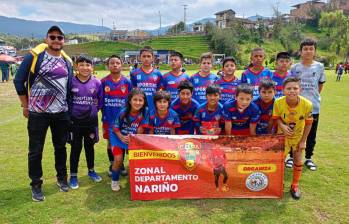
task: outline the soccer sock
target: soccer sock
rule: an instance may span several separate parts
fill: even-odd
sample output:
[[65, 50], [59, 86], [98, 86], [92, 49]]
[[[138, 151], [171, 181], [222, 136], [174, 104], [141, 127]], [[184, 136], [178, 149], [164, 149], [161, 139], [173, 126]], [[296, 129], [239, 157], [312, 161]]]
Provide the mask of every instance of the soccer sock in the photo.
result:
[[119, 177], [120, 171], [119, 169], [117, 170], [112, 170], [112, 181], [119, 181]]
[[299, 164], [294, 164], [293, 171], [293, 176], [292, 187], [298, 187], [299, 181], [301, 177], [302, 171], [302, 165], [301, 163]]
[[112, 152], [112, 149], [111, 148], [107, 148], [107, 152], [109, 161], [110, 161], [110, 165], [112, 165], [114, 161], [114, 156]]

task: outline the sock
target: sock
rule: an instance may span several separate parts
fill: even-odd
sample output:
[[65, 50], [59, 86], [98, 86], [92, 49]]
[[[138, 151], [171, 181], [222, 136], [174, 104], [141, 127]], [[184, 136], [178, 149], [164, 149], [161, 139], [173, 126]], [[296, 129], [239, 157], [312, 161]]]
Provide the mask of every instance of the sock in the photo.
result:
[[116, 170], [112, 170], [112, 181], [119, 181], [119, 177], [120, 171], [118, 168], [118, 170], [114, 171]]
[[302, 172], [302, 164], [294, 164], [293, 171], [293, 178], [292, 185], [290, 186], [294, 187], [298, 187], [299, 182]]

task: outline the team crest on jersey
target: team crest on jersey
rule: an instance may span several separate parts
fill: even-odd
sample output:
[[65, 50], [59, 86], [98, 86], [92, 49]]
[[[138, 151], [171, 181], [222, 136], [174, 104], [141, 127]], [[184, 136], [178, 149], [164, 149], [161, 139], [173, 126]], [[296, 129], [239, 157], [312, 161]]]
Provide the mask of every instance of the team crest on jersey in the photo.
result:
[[201, 143], [194, 140], [184, 140], [179, 142], [177, 147], [178, 147], [180, 157], [180, 161], [185, 168], [190, 171], [192, 171], [197, 167], [200, 162], [200, 157]]
[[173, 119], [169, 119], [168, 122], [169, 125], [172, 125], [174, 121]]
[[137, 80], [141, 80], [141, 75], [139, 75], [141, 74], [137, 75]]
[[96, 90], [95, 88], [90, 88], [89, 90], [92, 95]]
[[155, 75], [152, 76], [154, 77], [152, 77], [154, 81], [157, 81], [158, 79], [159, 78]]
[[217, 121], [219, 121], [221, 117], [220, 115], [215, 115], [216, 122]]
[[170, 85], [175, 84], [175, 81], [169, 81], [168, 84]]
[[206, 116], [206, 112], [203, 112], [202, 114], [202, 118], [205, 118]]
[[105, 86], [104, 91], [108, 93], [109, 91], [110, 93], [110, 87], [109, 86]]
[[126, 89], [125, 85], [122, 85], [121, 88], [122, 93], [125, 93]]
[[79, 92], [79, 89], [77, 88], [72, 88], [71, 91], [75, 93]]
[[250, 190], [255, 192], [264, 190], [268, 185], [268, 177], [263, 173], [259, 172], [255, 172], [251, 174], [247, 177], [245, 184], [246, 182], [246, 187]]
[[199, 83], [199, 79], [195, 78], [194, 81], [194, 83], [197, 83], [195, 84]]

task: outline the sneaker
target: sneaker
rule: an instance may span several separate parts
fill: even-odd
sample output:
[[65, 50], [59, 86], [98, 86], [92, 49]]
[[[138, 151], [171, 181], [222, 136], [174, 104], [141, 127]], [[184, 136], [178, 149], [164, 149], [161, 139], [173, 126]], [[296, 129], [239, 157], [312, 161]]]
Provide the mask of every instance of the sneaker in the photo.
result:
[[286, 168], [293, 168], [293, 164], [294, 164], [293, 158], [290, 158], [286, 160], [285, 165]]
[[79, 187], [78, 180], [77, 176], [71, 176], [69, 183], [70, 188], [73, 189], [78, 189]]
[[57, 185], [60, 189], [61, 192], [67, 192], [69, 191], [69, 187], [66, 179], [62, 180], [57, 180]]
[[36, 202], [40, 202], [45, 200], [45, 197], [42, 191], [41, 186], [32, 186], [31, 188], [32, 196], [32, 200]]
[[109, 168], [108, 172], [108, 176], [111, 177], [112, 175], [112, 165], [110, 165]]
[[298, 187], [299, 186], [291, 186], [290, 191], [291, 195], [293, 199], [298, 200], [301, 198], [301, 193]]
[[102, 178], [94, 171], [90, 171], [89, 170], [88, 175], [92, 181], [97, 182], [101, 182], [102, 180]]
[[305, 163], [304, 163], [306, 167], [312, 171], [316, 171], [317, 169], [317, 167], [315, 163], [310, 159], [306, 159]]
[[111, 183], [111, 187], [112, 191], [119, 191], [120, 189], [119, 181], [112, 181]]

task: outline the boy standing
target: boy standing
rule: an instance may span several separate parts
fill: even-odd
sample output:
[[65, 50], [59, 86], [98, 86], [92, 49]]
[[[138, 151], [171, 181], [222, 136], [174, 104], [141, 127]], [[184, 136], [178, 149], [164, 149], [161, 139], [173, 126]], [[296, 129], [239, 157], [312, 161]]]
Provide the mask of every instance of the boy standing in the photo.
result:
[[243, 73], [241, 78], [241, 82], [250, 84], [253, 88], [253, 98], [254, 100], [258, 98], [259, 94], [258, 87], [259, 87], [259, 83], [262, 78], [267, 78], [272, 79], [273, 75], [273, 73], [267, 68], [263, 66], [265, 58], [265, 52], [263, 48], [256, 48], [251, 51], [251, 58], [250, 56], [251, 64], [252, 66], [248, 67]]
[[[305, 163], [306, 167], [313, 171], [317, 171], [317, 167], [312, 160], [313, 153], [316, 142], [316, 136], [319, 118], [321, 97], [320, 94], [323, 88], [323, 84], [327, 81], [326, 80], [323, 64], [314, 60], [317, 45], [315, 41], [311, 39], [307, 39], [302, 41], [300, 45], [301, 61], [292, 66], [290, 71], [291, 75], [300, 78], [301, 82], [301, 95], [312, 102], [313, 106], [312, 114], [313, 118], [312, 128], [308, 137], [305, 152], [305, 156], [306, 160]], [[292, 154], [291, 159], [292, 161]]]
[[180, 82], [185, 80], [189, 80], [189, 75], [181, 71], [182, 65], [184, 59], [182, 54], [178, 52], [171, 52], [170, 57], [170, 66], [172, 70], [169, 72], [163, 75], [163, 89], [171, 94], [171, 102], [173, 102], [178, 96], [178, 90], [177, 88]]
[[214, 83], [218, 85], [219, 85], [221, 89], [222, 94], [221, 95], [221, 100], [220, 102], [222, 105], [229, 100], [233, 100], [235, 99], [236, 91], [238, 85], [241, 84], [241, 80], [238, 79], [235, 75], [236, 66], [236, 62], [234, 58], [232, 57], [225, 57], [223, 61], [223, 66], [222, 73], [223, 71], [223, 76]]
[[213, 56], [212, 53], [208, 52], [210, 53], [203, 53], [200, 58], [200, 71], [190, 77], [190, 82], [193, 84], [194, 88], [193, 98], [200, 104], [204, 103], [206, 100], [206, 88], [211, 85], [213, 85], [218, 78], [215, 74], [211, 73]]
[[273, 119], [275, 119], [279, 127], [278, 132], [285, 134], [285, 156], [290, 152], [288, 151], [293, 151], [294, 158], [293, 179], [290, 191], [292, 197], [297, 200], [302, 196], [298, 186], [302, 171], [302, 152], [306, 147], [306, 141], [312, 125], [313, 120], [312, 115], [312, 104], [310, 101], [299, 95], [301, 91], [300, 82], [299, 78], [290, 76], [284, 80], [284, 97], [279, 98], [275, 102], [273, 113]]
[[77, 75], [73, 77], [72, 82], [71, 95], [72, 93], [72, 103], [71, 130], [70, 137], [71, 143], [70, 166], [70, 180], [69, 184], [72, 189], [77, 189], [79, 186], [77, 177], [79, 160], [82, 147], [82, 142], [84, 143], [85, 153], [88, 171], [88, 176], [95, 182], [99, 182], [103, 180], [94, 170], [94, 145], [98, 140], [98, 111], [102, 105], [102, 93], [101, 82], [92, 75], [93, 66], [91, 60], [85, 56], [81, 56], [76, 60], [77, 68]]
[[140, 50], [140, 59], [142, 63], [141, 68], [134, 69], [130, 74], [131, 82], [133, 87], [139, 88], [145, 92], [147, 99], [149, 109], [151, 114], [156, 111], [153, 100], [153, 96], [162, 86], [163, 81], [162, 80], [162, 75], [159, 70], [155, 69], [152, 64], [154, 60], [154, 54], [152, 48], [148, 46], [146, 46]]
[[276, 61], [276, 69], [275, 71], [272, 79], [275, 83], [275, 91], [276, 89], [275, 97], [276, 99], [282, 97], [283, 95], [283, 82], [285, 78], [289, 75], [288, 71], [292, 63], [290, 56], [291, 55], [287, 52], [280, 52], [277, 54]]
[[180, 127], [176, 129], [176, 133], [184, 135], [185, 134], [194, 134], [195, 130], [195, 127], [193, 119], [195, 111], [199, 106], [198, 102], [196, 100], [192, 99], [193, 87], [193, 86], [190, 81], [185, 80], [187, 81], [181, 81], [178, 87], [179, 96], [172, 102], [171, 107], [178, 115], [180, 120], [181, 125]]

